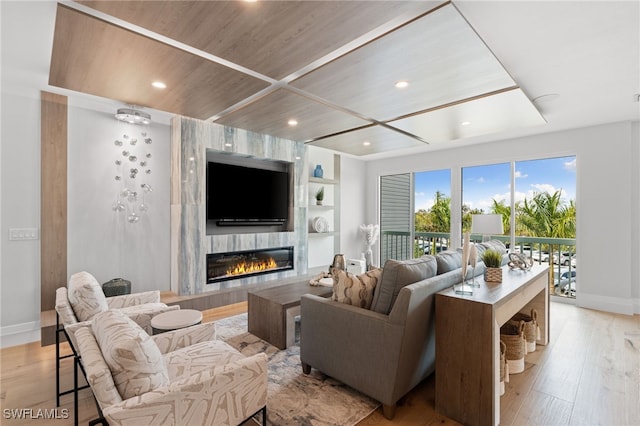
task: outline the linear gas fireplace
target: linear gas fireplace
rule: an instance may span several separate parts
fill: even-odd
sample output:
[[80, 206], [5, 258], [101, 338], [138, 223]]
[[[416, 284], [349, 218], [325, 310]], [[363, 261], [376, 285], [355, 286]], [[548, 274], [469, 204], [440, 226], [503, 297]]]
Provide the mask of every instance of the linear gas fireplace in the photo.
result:
[[256, 249], [247, 251], [207, 254], [207, 283], [212, 283], [251, 276], [289, 270], [294, 268], [294, 246], [289, 247], [262, 249]]

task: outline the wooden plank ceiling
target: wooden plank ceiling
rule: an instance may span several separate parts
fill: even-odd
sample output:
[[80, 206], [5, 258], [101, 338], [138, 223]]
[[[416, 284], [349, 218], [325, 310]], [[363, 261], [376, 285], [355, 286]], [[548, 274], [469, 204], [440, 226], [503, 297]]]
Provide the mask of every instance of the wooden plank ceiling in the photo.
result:
[[[58, 5], [50, 71], [50, 85], [159, 110], [322, 146], [360, 156], [453, 140], [513, 127], [545, 123], [543, 118], [453, 4], [434, 1], [257, 1], [81, 1]], [[482, 103], [489, 100], [488, 106], [497, 111], [512, 111], [508, 120], [488, 114]], [[464, 132], [458, 129], [460, 121], [474, 121], [473, 112], [483, 125], [465, 127]], [[153, 89], [150, 82], [158, 80], [167, 84], [166, 90]], [[402, 79], [410, 84], [402, 90], [394, 85]], [[287, 123], [293, 118], [299, 123], [295, 127]], [[474, 108], [460, 106], [473, 101]], [[508, 91], [518, 95], [505, 96]]]

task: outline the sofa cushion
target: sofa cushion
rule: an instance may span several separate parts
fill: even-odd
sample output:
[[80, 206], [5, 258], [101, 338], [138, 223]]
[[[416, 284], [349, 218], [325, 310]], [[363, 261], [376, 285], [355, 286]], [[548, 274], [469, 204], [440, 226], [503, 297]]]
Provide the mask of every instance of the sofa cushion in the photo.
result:
[[427, 278], [435, 276], [437, 271], [437, 263], [435, 257], [431, 255], [426, 255], [419, 258], [400, 261], [391, 259], [387, 260], [384, 265], [380, 282], [375, 291], [371, 307], [373, 311], [385, 314], [390, 312], [401, 288]]
[[359, 275], [355, 275], [342, 270], [333, 276], [333, 289], [332, 300], [360, 307], [366, 309], [370, 309], [373, 298], [374, 291], [382, 275], [382, 269], [377, 268]]
[[80, 321], [86, 321], [92, 319], [95, 315], [108, 309], [106, 298], [99, 283], [90, 273], [83, 271], [72, 275], [68, 284], [68, 293], [67, 297], [76, 317]]
[[111, 371], [115, 385], [123, 399], [135, 397], [169, 384], [169, 378], [168, 371], [159, 348], [153, 340], [142, 328], [120, 311], [116, 310], [109, 310], [96, 315], [92, 321], [91, 326], [105, 361]]
[[437, 274], [440, 275], [447, 272], [457, 269], [461, 268], [462, 262], [462, 255], [460, 251], [454, 250], [448, 250], [440, 253], [436, 255], [437, 269]]

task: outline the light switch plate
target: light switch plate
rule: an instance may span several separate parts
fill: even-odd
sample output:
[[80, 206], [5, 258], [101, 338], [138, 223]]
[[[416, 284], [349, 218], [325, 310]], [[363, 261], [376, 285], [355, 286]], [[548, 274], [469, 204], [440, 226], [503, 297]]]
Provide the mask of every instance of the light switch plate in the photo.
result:
[[38, 228], [9, 228], [9, 240], [15, 240], [13, 241], [24, 240], [38, 240], [39, 236], [38, 235]]

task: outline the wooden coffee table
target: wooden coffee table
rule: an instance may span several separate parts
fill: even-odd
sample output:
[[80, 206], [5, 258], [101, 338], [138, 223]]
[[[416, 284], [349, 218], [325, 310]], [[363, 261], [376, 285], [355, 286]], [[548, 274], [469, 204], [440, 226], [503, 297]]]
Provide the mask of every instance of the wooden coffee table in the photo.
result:
[[308, 279], [299, 282], [248, 292], [248, 331], [282, 350], [294, 344], [295, 334], [295, 316], [299, 315], [300, 311], [301, 295], [310, 294], [326, 297], [332, 295], [332, 287], [320, 286], [311, 286]]

